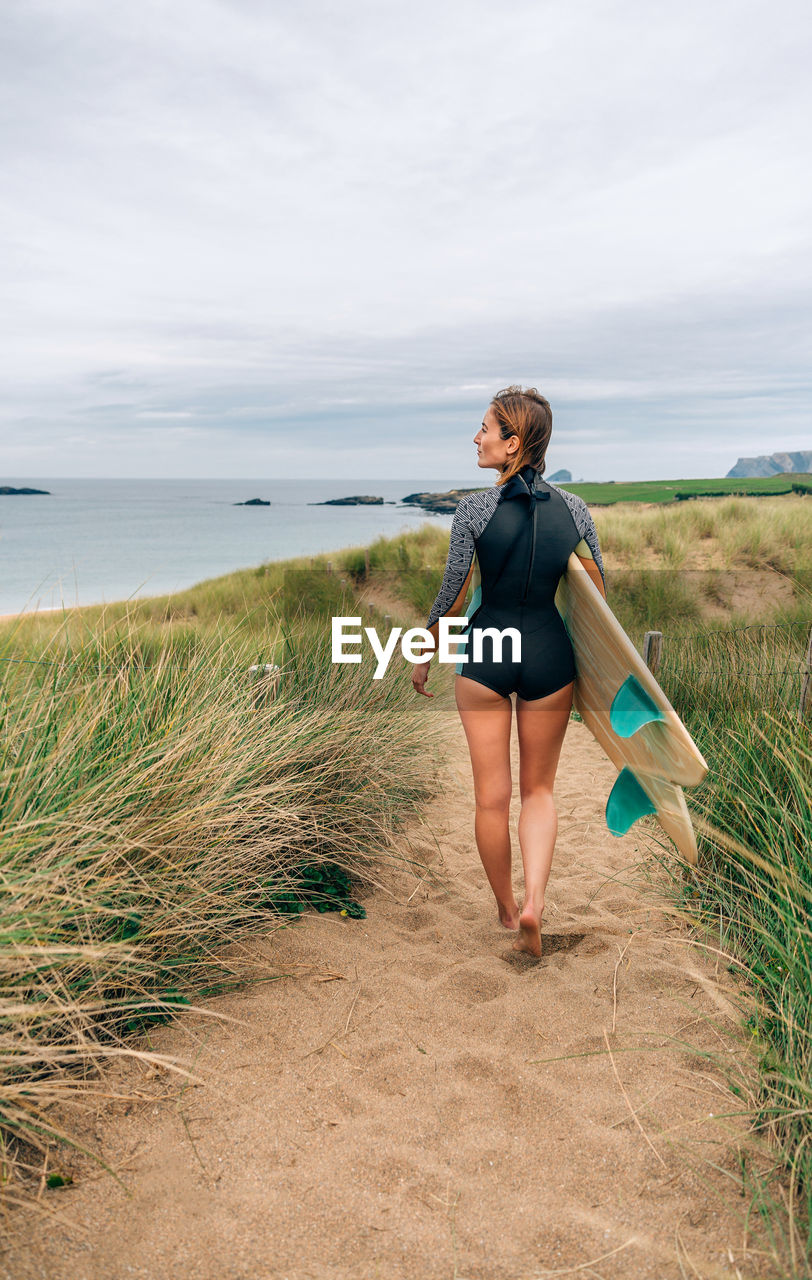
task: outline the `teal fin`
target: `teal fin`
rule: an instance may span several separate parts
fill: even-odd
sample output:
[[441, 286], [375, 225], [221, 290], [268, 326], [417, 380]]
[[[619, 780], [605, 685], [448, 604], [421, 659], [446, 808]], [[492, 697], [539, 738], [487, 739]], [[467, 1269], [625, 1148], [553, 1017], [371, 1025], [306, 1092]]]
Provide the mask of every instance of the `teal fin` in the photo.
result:
[[[474, 590], [471, 601], [465, 615], [470, 619], [479, 607], [481, 600], [481, 586], [478, 585]], [[458, 635], [458, 643], [457, 647], [460, 654], [467, 654], [468, 650], [468, 646], [467, 642], [470, 632], [470, 626], [464, 631]], [[455, 666], [455, 673], [459, 675], [464, 675], [467, 664], [459, 660]]]
[[605, 813], [607, 826], [611, 834], [618, 836], [625, 834], [637, 819], [648, 814], [655, 814], [657, 809], [629, 767], [624, 767], [619, 773], [608, 799]]
[[665, 716], [634, 675], [630, 674], [615, 694], [610, 711], [610, 726], [620, 738], [629, 738], [643, 726], [654, 721], [664, 720]]

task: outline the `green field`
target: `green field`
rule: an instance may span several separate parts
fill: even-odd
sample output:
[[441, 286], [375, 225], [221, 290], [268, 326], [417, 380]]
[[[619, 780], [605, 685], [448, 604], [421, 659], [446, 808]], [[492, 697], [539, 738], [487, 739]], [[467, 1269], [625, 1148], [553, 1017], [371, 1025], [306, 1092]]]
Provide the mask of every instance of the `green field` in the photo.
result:
[[561, 486], [583, 498], [590, 505], [613, 505], [619, 502], [668, 503], [700, 497], [749, 496], [775, 496], [793, 493], [812, 493], [812, 473], [784, 473], [773, 477], [757, 478], [723, 478], [627, 482], [565, 483]]

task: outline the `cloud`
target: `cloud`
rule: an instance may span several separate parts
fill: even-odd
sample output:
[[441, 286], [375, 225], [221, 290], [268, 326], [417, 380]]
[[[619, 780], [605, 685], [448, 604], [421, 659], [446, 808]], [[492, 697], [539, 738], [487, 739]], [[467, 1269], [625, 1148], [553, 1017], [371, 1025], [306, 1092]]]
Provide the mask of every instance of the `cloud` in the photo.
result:
[[[799, 406], [807, 391], [802, 317], [810, 301], [810, 177], [805, 155], [810, 92], [804, 43], [811, 19], [800, 2], [784, 6], [781, 22], [763, 0], [705, 5], [692, 0], [669, 12], [634, 0], [395, 6], [358, 0], [290, 6], [192, 0], [131, 6], [118, 0], [41, 1], [10, 6], [0, 72], [0, 102], [6, 118], [0, 222], [7, 251], [2, 433], [17, 469], [40, 469], [43, 450], [51, 450], [53, 474], [243, 474], [260, 464], [299, 475], [311, 462], [304, 432], [331, 473], [420, 474], [427, 451], [449, 475], [464, 469], [470, 427], [490, 391], [515, 380], [544, 386], [561, 425], [552, 444], [588, 474], [647, 475], [689, 464], [712, 436], [719, 447], [699, 465], [725, 471], [743, 449], [810, 447]], [[644, 462], [644, 446], [654, 438], [659, 454]]]

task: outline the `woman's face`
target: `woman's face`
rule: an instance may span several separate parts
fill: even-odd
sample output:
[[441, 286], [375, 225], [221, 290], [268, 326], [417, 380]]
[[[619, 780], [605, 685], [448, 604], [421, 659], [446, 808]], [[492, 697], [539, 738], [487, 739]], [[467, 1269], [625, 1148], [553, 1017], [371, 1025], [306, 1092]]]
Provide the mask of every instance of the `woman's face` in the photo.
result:
[[495, 468], [501, 471], [507, 462], [519, 448], [519, 437], [512, 434], [506, 441], [500, 437], [500, 428], [492, 406], [488, 407], [480, 429], [474, 439], [478, 453], [478, 467], [483, 468]]

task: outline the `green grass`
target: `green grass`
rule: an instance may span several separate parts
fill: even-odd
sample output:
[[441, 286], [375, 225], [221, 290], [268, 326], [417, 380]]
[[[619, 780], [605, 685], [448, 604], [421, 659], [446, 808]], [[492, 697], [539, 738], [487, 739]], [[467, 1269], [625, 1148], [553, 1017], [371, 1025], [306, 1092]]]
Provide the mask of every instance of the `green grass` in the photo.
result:
[[583, 498], [590, 505], [612, 505], [625, 502], [670, 503], [701, 497], [746, 496], [775, 496], [795, 493], [812, 494], [812, 475], [805, 473], [786, 473], [775, 476], [751, 478], [724, 478], [626, 482], [566, 482], [561, 486]]

